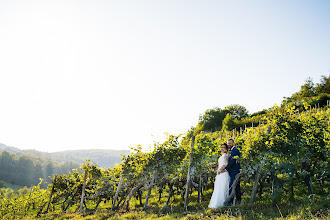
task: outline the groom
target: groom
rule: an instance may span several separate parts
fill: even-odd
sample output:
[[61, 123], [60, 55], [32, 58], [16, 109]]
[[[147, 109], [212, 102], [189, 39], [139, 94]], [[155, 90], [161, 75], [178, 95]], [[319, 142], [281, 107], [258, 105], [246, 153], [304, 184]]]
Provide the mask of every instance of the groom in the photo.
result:
[[[229, 139], [227, 142], [229, 148], [231, 149], [230, 156], [228, 164], [221, 172], [223, 172], [228, 171], [228, 172], [230, 176], [229, 191], [229, 195], [230, 195], [232, 190], [232, 186], [236, 176], [240, 171], [240, 163], [234, 158], [240, 157], [240, 153], [238, 149], [235, 146], [234, 141], [233, 139]], [[238, 203], [242, 202], [241, 201], [241, 196], [240, 183], [238, 180], [235, 191], [236, 191], [236, 198]], [[233, 198], [232, 198], [229, 203], [229, 205], [232, 205], [233, 203]]]

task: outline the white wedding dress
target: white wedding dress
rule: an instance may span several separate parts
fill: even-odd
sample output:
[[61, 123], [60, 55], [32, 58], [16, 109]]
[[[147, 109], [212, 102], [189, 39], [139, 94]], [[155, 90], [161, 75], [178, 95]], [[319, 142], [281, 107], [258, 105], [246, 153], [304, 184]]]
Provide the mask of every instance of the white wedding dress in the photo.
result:
[[[224, 205], [224, 203], [226, 199], [229, 195], [229, 187], [230, 177], [228, 173], [229, 172], [222, 172], [224, 173], [217, 174], [214, 185], [214, 189], [210, 202], [208, 206], [210, 208], [217, 208]], [[222, 166], [227, 165], [228, 161], [228, 156], [225, 152], [218, 160], [218, 171]]]

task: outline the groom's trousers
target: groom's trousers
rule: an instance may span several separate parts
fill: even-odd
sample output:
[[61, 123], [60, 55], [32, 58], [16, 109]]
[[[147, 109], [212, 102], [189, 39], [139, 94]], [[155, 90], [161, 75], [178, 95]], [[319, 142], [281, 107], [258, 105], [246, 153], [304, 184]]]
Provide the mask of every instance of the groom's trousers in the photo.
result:
[[[238, 203], [242, 202], [241, 201], [241, 192], [240, 185], [240, 181], [239, 179], [235, 189], [236, 198]], [[229, 191], [229, 195], [231, 194], [232, 188], [233, 183], [235, 179], [235, 175], [234, 177], [231, 177], [230, 180], [229, 187], [230, 187]], [[233, 204], [233, 201], [234, 197], [230, 200], [230, 204]]]

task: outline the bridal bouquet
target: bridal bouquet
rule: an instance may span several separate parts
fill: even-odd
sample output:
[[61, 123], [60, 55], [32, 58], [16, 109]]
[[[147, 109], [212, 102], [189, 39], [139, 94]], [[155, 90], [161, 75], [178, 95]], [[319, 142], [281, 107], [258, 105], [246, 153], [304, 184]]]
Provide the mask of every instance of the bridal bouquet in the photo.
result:
[[217, 168], [217, 163], [215, 162], [213, 162], [208, 165], [213, 169]]

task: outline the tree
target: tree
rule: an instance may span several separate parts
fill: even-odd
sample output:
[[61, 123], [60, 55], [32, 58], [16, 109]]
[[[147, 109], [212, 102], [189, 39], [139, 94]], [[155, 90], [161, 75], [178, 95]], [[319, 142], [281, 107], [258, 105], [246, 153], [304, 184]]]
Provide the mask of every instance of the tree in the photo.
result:
[[311, 97], [316, 95], [314, 84], [312, 78], [307, 78], [307, 80], [306, 80], [304, 85], [301, 86], [301, 88], [299, 92], [300, 97]]
[[223, 123], [222, 129], [225, 130], [233, 130], [235, 127], [235, 119], [232, 115], [228, 113], [223, 121], [222, 125]]
[[6, 182], [5, 182], [2, 180], [0, 180], [0, 188], [7, 188]]
[[0, 160], [1, 170], [13, 171], [14, 167], [14, 160], [13, 162], [14, 155], [9, 153], [10, 152], [4, 151], [3, 151], [0, 156]]
[[319, 94], [318, 98], [318, 102], [321, 108], [322, 107], [327, 105], [327, 101], [330, 100], [330, 92], [329, 94], [325, 93], [320, 93], [322, 94]]
[[291, 100], [293, 101], [301, 99], [305, 97], [312, 97], [316, 95], [315, 87], [313, 81], [310, 77], [306, 79], [305, 83], [301, 86], [300, 91], [295, 93], [291, 96]]
[[222, 126], [222, 122], [228, 112], [227, 110], [223, 110], [217, 107], [214, 107], [216, 108], [206, 110], [203, 116], [200, 116], [199, 119], [198, 125], [197, 125], [195, 130], [195, 134], [197, 134], [202, 131], [206, 131], [210, 130], [214, 131], [221, 130]]
[[323, 75], [322, 74], [321, 82], [317, 84], [316, 88], [315, 89], [318, 94], [325, 93], [330, 94], [330, 75], [327, 77]]
[[227, 113], [229, 113], [235, 118], [239, 120], [244, 117], [247, 117], [248, 115], [248, 110], [243, 106], [236, 104], [232, 104], [234, 105], [230, 105], [226, 107], [225, 106], [225, 111], [226, 109]]

